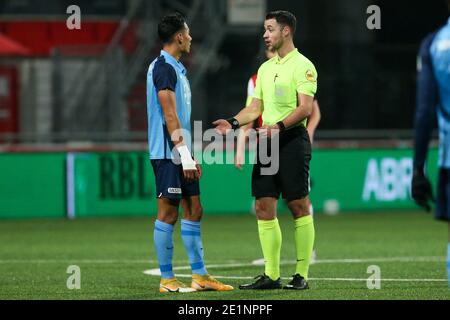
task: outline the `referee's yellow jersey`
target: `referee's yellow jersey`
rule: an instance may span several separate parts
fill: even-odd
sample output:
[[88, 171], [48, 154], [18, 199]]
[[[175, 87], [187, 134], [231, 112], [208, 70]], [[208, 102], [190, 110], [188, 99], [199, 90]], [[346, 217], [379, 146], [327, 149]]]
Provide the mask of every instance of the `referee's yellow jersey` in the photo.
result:
[[[259, 69], [257, 75], [256, 85], [253, 97], [262, 100], [264, 109], [262, 115], [263, 121], [263, 125], [272, 125], [285, 118], [298, 106], [298, 98], [297, 93], [314, 96], [317, 90], [317, 72], [311, 61], [295, 49], [281, 59], [277, 56], [274, 57], [262, 64]], [[307, 118], [298, 123], [306, 128]]]

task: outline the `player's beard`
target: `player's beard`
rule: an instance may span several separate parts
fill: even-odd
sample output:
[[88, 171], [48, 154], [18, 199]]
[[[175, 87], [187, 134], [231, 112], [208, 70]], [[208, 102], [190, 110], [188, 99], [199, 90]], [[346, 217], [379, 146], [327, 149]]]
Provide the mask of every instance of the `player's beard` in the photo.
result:
[[183, 48], [182, 53], [184, 54], [188, 54], [190, 53], [191, 45], [190, 43], [188, 44]]
[[269, 45], [267, 47], [268, 50], [274, 52], [278, 51], [283, 45], [284, 43], [282, 38], [281, 38], [277, 41], [271, 41]]

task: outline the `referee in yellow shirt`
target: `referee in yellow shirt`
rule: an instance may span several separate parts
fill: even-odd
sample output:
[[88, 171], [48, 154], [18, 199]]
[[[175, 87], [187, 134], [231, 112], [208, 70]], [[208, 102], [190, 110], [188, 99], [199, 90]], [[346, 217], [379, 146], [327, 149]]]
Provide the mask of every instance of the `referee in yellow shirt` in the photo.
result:
[[[277, 51], [276, 56], [262, 64], [258, 71], [255, 91], [250, 105], [242, 109], [235, 117], [228, 119], [219, 119], [213, 123], [220, 134], [226, 134], [230, 129], [234, 130], [253, 121], [262, 115], [263, 125], [259, 130], [259, 138], [279, 138], [279, 169], [274, 175], [261, 175], [261, 168], [266, 167], [260, 161], [259, 156], [253, 168], [252, 179], [252, 195], [256, 198], [255, 205], [260, 241], [265, 262], [265, 273], [257, 277], [255, 282], [249, 284], [241, 285], [239, 289], [293, 289], [302, 290], [308, 288], [308, 272], [315, 234], [313, 220], [310, 214], [308, 193], [309, 163], [311, 159], [311, 143], [305, 126], [313, 107], [313, 101], [317, 88], [317, 73], [313, 64], [295, 48], [293, 41], [296, 27], [296, 18], [292, 13], [285, 11], [273, 11], [266, 15], [264, 26], [265, 31], [263, 37], [268, 49]], [[276, 211], [279, 194], [285, 199], [294, 219], [295, 240], [297, 264], [293, 280], [283, 287], [280, 280], [280, 256], [282, 237]]]

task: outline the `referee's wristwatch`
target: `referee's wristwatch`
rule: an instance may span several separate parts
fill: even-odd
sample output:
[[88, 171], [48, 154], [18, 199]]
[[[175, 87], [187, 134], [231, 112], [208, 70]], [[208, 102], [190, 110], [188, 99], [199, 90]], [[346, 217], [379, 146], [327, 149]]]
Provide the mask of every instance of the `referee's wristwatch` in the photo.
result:
[[240, 125], [237, 119], [233, 118], [226, 119], [227, 122], [229, 122], [233, 130], [239, 129]]
[[282, 131], [286, 130], [286, 128], [283, 122], [284, 121], [281, 121], [277, 122], [277, 124], [279, 128], [280, 131]]

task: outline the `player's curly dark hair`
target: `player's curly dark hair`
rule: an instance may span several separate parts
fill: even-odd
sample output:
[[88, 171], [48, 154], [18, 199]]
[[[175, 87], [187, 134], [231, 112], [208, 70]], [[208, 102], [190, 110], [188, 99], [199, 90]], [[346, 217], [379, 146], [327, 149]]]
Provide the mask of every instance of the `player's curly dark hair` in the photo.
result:
[[171, 43], [174, 35], [185, 27], [185, 23], [186, 21], [183, 15], [178, 12], [173, 13], [163, 17], [158, 24], [158, 35], [163, 44]]
[[265, 20], [274, 19], [275, 19], [277, 23], [283, 26], [288, 26], [291, 30], [292, 37], [295, 34], [297, 21], [295, 15], [288, 11], [280, 10], [276, 10], [278, 11], [272, 11], [266, 14]]

